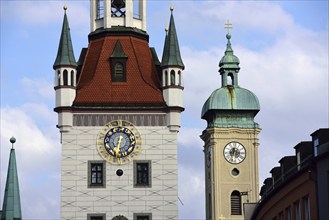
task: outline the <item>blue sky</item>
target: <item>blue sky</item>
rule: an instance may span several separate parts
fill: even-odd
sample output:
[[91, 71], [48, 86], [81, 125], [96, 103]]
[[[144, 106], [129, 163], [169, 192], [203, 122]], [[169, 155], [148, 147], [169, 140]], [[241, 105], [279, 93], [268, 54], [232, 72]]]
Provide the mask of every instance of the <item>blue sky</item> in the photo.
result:
[[[181, 219], [204, 219], [204, 193], [203, 144], [199, 136], [207, 124], [200, 117], [201, 107], [211, 93], [220, 86], [220, 78], [218, 72], [218, 63], [224, 53], [226, 42], [224, 25], [229, 17], [233, 25], [231, 42], [235, 54], [240, 60], [239, 85], [254, 92], [260, 100], [261, 110], [255, 119], [261, 127], [259, 155], [260, 185], [269, 174], [270, 169], [277, 165], [281, 157], [294, 154], [293, 147], [301, 141], [310, 139], [310, 133], [321, 127], [328, 127], [328, 59], [328, 1], [168, 1], [148, 1], [147, 30], [150, 36], [150, 45], [156, 48], [159, 57], [161, 57], [165, 34], [164, 30], [168, 23], [170, 14], [169, 7], [171, 3], [175, 6], [174, 15], [183, 60], [186, 67], [184, 74], [185, 89], [184, 94], [185, 111], [182, 116], [182, 126], [179, 136], [179, 195], [184, 204], [179, 206]], [[63, 17], [63, 5], [68, 4], [68, 16], [75, 55], [78, 59], [82, 47], [86, 47], [89, 30], [89, 1], [1, 1], [1, 131], [1, 179], [0, 204], [2, 204], [10, 145], [9, 138], [14, 135], [17, 139], [16, 154], [18, 163], [23, 213], [25, 219], [59, 219], [60, 167], [60, 154], [59, 133], [55, 126], [57, 122], [57, 115], [53, 112], [54, 102], [54, 92], [53, 88], [54, 74], [52, 67], [57, 51]]]

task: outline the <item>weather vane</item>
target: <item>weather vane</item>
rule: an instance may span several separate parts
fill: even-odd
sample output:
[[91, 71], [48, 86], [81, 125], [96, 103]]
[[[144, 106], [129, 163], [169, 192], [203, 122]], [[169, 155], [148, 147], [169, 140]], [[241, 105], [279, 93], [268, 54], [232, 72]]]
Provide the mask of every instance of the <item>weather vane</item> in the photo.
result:
[[231, 23], [230, 22], [228, 18], [226, 25], [225, 23], [225, 28], [229, 29], [228, 30], [228, 35], [230, 33], [230, 29], [232, 29], [233, 28]]

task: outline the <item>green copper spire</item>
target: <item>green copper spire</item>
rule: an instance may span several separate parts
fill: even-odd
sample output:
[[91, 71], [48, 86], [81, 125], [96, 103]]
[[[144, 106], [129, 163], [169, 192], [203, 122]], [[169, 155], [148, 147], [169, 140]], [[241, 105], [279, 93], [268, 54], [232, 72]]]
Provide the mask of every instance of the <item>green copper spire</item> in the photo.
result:
[[59, 46], [57, 56], [53, 66], [54, 69], [58, 67], [59, 66], [72, 66], [77, 67], [77, 64], [74, 55], [71, 38], [69, 25], [66, 13], [67, 8], [68, 7], [64, 6], [64, 12], [65, 10], [62, 29]]
[[184, 69], [185, 67], [181, 58], [179, 46], [178, 39], [175, 26], [174, 19], [172, 11], [173, 11], [173, 7], [170, 8], [171, 12], [171, 15], [170, 20], [169, 27], [165, 40], [164, 49], [162, 58], [161, 67], [165, 67], [172, 66], [180, 67]]
[[234, 70], [237, 72], [238, 72], [240, 68], [239, 65], [240, 62], [238, 58], [233, 54], [233, 50], [231, 46], [231, 41], [230, 43], [231, 35], [229, 34], [226, 35], [227, 40], [228, 40], [226, 49], [225, 54], [219, 62], [220, 72], [221, 73], [228, 70]]
[[[16, 161], [15, 150], [16, 149], [12, 148], [10, 154], [9, 163], [8, 167], [7, 178], [4, 197], [3, 203], [1, 220], [21, 220], [22, 218], [21, 209], [20, 198], [19, 187]], [[10, 140], [11, 143], [14, 144], [16, 140], [13, 136]]]
[[[238, 83], [238, 74], [240, 69], [239, 65], [240, 61], [233, 53], [233, 51], [230, 40], [232, 36], [228, 33], [226, 36], [227, 40], [228, 40], [224, 56], [221, 59], [219, 63], [219, 70], [222, 80], [222, 86], [214, 91], [204, 103], [200, 117], [208, 121], [208, 127], [225, 127], [254, 128], [259, 126], [254, 120], [255, 115], [260, 111], [260, 105], [257, 96], [252, 92], [239, 86]], [[231, 24], [228, 21], [228, 30]]]

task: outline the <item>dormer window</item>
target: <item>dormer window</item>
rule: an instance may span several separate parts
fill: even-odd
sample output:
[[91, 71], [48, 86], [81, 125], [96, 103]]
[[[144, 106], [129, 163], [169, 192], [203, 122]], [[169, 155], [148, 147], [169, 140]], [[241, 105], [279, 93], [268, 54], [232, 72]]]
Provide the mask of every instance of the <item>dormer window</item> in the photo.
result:
[[127, 57], [123, 50], [122, 46], [119, 40], [116, 44], [110, 59], [111, 70], [111, 74], [112, 82], [126, 82], [126, 65]]

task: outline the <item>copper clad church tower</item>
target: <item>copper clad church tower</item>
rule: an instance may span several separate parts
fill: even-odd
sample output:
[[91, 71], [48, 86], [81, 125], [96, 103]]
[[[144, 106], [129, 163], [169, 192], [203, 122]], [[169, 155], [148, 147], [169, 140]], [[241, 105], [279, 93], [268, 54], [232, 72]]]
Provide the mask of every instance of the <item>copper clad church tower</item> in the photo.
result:
[[65, 8], [64, 20], [57, 57], [53, 67], [55, 71], [56, 111], [58, 115], [58, 127], [61, 133], [62, 155], [61, 186], [61, 220], [81, 219], [96, 220], [130, 220], [178, 219], [177, 142], [177, 133], [180, 127], [180, 113], [184, 110], [182, 101], [183, 89], [183, 75], [184, 65], [181, 58], [172, 9], [169, 28], [166, 34], [162, 59], [160, 63], [155, 49], [148, 45], [149, 37], [146, 31], [146, 0], [90, 0], [91, 32], [88, 37], [89, 43], [87, 48], [83, 48], [78, 61], [76, 61], [73, 52], [69, 26]]
[[258, 98], [250, 91], [241, 87], [238, 82], [238, 76], [240, 69], [239, 65], [240, 61], [233, 53], [230, 40], [232, 36], [228, 33], [226, 36], [228, 40], [225, 54], [220, 61], [219, 66], [219, 71], [222, 83], [221, 87], [215, 90], [206, 101], [203, 107], [201, 117], [207, 121], [207, 127], [203, 132], [201, 137], [204, 142], [205, 170], [206, 202], [206, 220], [230, 219], [233, 220], [237, 219], [241, 220], [244, 219], [243, 212], [243, 203], [248, 203], [258, 202], [258, 135], [260, 131], [259, 125], [253, 120], [260, 109]]

